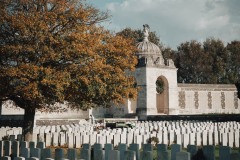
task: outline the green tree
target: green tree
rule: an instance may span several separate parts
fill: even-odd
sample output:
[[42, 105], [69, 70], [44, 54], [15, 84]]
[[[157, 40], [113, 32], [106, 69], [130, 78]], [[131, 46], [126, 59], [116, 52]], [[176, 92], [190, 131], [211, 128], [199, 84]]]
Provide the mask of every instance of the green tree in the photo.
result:
[[175, 66], [177, 62], [177, 56], [176, 58], [177, 53], [178, 52], [169, 47], [163, 47], [162, 50], [162, 54], [165, 59], [171, 59], [175, 62]]
[[[128, 27], [117, 33], [117, 35], [120, 35], [126, 38], [131, 38], [134, 42], [135, 40], [135, 43], [143, 41], [143, 31], [140, 29], [132, 29]], [[160, 39], [157, 35], [155, 31], [154, 32], [150, 31], [149, 34], [149, 38], [148, 36], [149, 41], [155, 44], [161, 48], [159, 49], [163, 49], [163, 45], [160, 41]]]
[[208, 38], [203, 44], [204, 52], [208, 55], [206, 61], [208, 61], [207, 66], [211, 66], [211, 72], [207, 72], [208, 76], [206, 83], [214, 83], [212, 84], [219, 83], [227, 83], [227, 64], [229, 57], [226, 48], [221, 40], [212, 38]]
[[68, 0], [2, 0], [0, 4], [0, 97], [0, 101], [11, 100], [18, 106], [25, 110], [23, 132], [25, 140], [30, 140], [32, 135], [34, 118], [36, 109], [43, 111], [59, 111], [52, 105], [57, 102], [61, 103], [68, 102], [69, 106], [76, 109], [85, 109], [99, 105], [108, 106], [110, 102], [121, 103], [124, 98], [132, 97], [136, 97], [137, 91], [134, 86], [135, 82], [133, 77], [126, 74], [127, 70], [133, 71], [137, 61], [134, 54], [136, 49], [131, 40], [118, 35], [113, 35], [98, 25], [99, 23], [108, 19], [108, 14], [88, 5], [84, 1]]
[[176, 57], [176, 66], [178, 69], [178, 82], [181, 83], [200, 83], [204, 81], [203, 79], [203, 75], [204, 75], [206, 70], [208, 69], [206, 65], [205, 67], [203, 64], [204, 60], [202, 59], [207, 56], [204, 54], [203, 49], [201, 43], [198, 42], [194, 40], [193, 40], [189, 42], [181, 43], [178, 47], [178, 49]]
[[230, 43], [228, 43], [226, 47], [228, 52], [228, 56], [229, 58], [227, 62], [227, 68], [226, 66], [227, 72], [226, 70], [227, 74], [226, 79], [228, 83], [240, 83], [240, 41], [233, 41]]
[[[159, 37], [158, 37], [156, 32], [154, 31], [150, 31], [149, 34], [149, 38], [148, 36], [149, 41], [155, 44], [159, 47], [162, 52], [164, 59], [173, 59], [174, 62], [176, 59], [176, 51], [175, 51], [169, 47], [165, 47], [161, 42]], [[120, 35], [126, 38], [128, 38], [132, 39], [135, 43], [135, 44], [139, 42], [143, 41], [143, 31], [140, 29], [133, 29], [128, 27], [117, 33], [117, 35]]]

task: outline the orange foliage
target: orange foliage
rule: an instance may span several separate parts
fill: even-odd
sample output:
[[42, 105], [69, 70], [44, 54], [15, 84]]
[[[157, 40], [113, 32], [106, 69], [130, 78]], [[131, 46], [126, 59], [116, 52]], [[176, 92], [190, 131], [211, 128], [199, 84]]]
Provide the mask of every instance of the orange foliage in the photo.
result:
[[20, 107], [25, 109], [30, 108], [39, 108], [50, 107], [49, 104], [67, 101], [74, 107], [84, 109], [98, 105], [108, 106], [111, 102], [118, 103], [123, 102], [123, 98], [134, 98], [137, 94], [137, 90], [134, 85], [136, 80], [128, 73], [134, 70], [137, 60], [134, 54], [136, 49], [131, 40], [113, 34], [101, 27], [99, 23], [108, 19], [108, 14], [88, 5], [84, 1], [66, 0], [23, 0], [19, 1], [13, 0], [2, 0], [0, 4], [0, 87], [0, 100], [4, 100], [8, 99], [12, 100]]

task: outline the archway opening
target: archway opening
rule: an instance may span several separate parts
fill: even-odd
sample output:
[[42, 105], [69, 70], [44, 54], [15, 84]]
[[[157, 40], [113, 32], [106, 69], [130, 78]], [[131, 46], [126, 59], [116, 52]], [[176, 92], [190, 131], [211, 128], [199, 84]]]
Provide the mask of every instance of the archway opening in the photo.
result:
[[169, 87], [167, 79], [163, 76], [161, 76], [157, 78], [156, 83], [156, 100], [157, 112], [161, 114], [169, 114]]

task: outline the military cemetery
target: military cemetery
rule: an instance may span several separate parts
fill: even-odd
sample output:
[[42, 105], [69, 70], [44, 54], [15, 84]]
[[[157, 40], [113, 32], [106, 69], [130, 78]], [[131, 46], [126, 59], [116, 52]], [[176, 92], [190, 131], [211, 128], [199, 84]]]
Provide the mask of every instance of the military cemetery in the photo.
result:
[[[203, 155], [211, 160], [215, 160], [215, 148], [219, 146], [219, 159], [224, 159], [239, 160], [239, 150], [232, 151], [233, 148], [239, 148], [239, 144], [240, 140], [239, 136], [240, 124], [239, 122], [220, 122], [216, 123], [212, 122], [175, 121], [156, 121], [152, 122], [148, 121], [134, 121], [133, 124], [134, 128], [104, 128], [97, 130], [98, 127], [105, 125], [100, 123], [92, 124], [88, 122], [78, 124], [43, 126], [35, 126], [32, 141], [28, 142], [22, 140], [21, 134], [22, 130], [20, 127], [16, 128], [4, 127], [0, 127], [0, 138], [9, 137], [9, 139], [0, 141], [0, 156], [10, 160], [11, 157], [23, 159], [33, 158], [38, 159], [44, 159], [48, 158], [53, 159], [92, 159], [104, 159], [108, 160], [115, 159], [134, 159], [144, 159], [149, 160], [153, 159], [153, 148], [156, 148], [157, 155], [158, 159], [171, 160], [190, 160], [201, 148], [203, 151]], [[157, 137], [158, 141], [157, 144], [153, 139]], [[64, 155], [64, 148], [68, 148], [66, 153]]]
[[[114, 34], [98, 25], [108, 19], [109, 15], [82, 1], [65, 0], [25, 1], [3, 0], [0, 5], [0, 160], [240, 160], [240, 103], [239, 64], [233, 63], [239, 59], [239, 41], [234, 41], [226, 47], [220, 40], [208, 39], [201, 44], [194, 41], [183, 43], [178, 47], [177, 53], [161, 44], [159, 38], [154, 37], [156, 32], [151, 32], [149, 24], [143, 24], [143, 29], [134, 31], [128, 28], [120, 32]], [[184, 68], [185, 63], [180, 64], [181, 57], [185, 61], [190, 60], [191, 64]], [[200, 72], [190, 73], [189, 68], [194, 68]], [[214, 54], [210, 56], [212, 44]], [[127, 6], [129, 2], [125, 1], [123, 6]], [[189, 44], [195, 47], [188, 49]], [[207, 52], [208, 55], [202, 60]], [[113, 3], [111, 8], [115, 8]], [[202, 61], [198, 65], [197, 61]]]

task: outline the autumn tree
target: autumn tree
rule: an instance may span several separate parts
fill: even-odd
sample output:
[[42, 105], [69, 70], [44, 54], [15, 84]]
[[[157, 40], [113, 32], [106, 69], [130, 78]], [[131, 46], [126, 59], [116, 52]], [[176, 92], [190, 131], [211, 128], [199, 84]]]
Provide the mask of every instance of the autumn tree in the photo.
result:
[[112, 34], [100, 26], [99, 23], [108, 19], [108, 13], [99, 11], [99, 10], [87, 4], [83, 1], [69, 0], [1, 0], [0, 7], [0, 101], [12, 100], [18, 106], [25, 110], [23, 132], [26, 140], [30, 140], [32, 133], [34, 116], [36, 109], [43, 111], [55, 111], [59, 108], [53, 108], [53, 104], [67, 102], [71, 108], [82, 109], [99, 106], [107, 106], [113, 102], [117, 104], [122, 102], [124, 98], [132, 97], [136, 97], [137, 91], [134, 86], [135, 82], [133, 77], [126, 74], [127, 70], [133, 71], [137, 61], [134, 52], [136, 51], [132, 41], [119, 35]]

